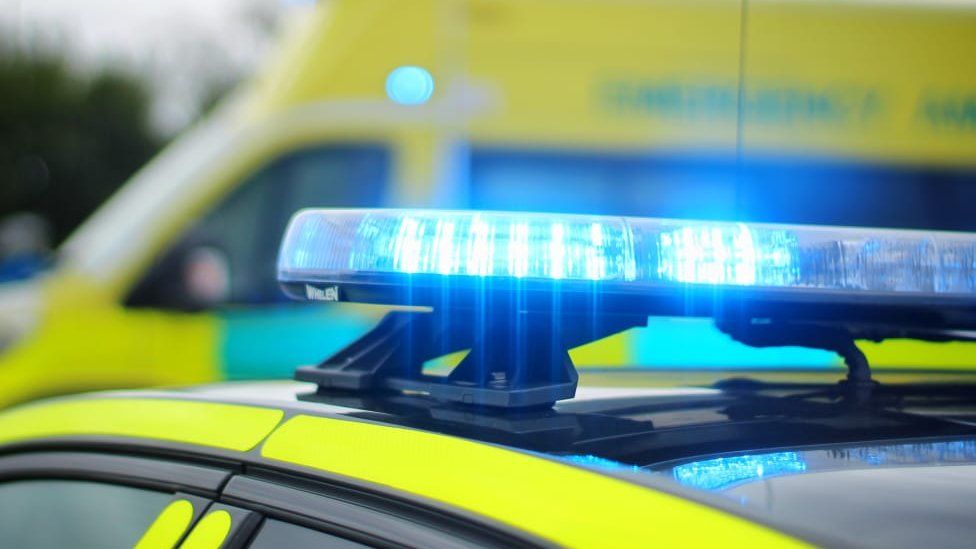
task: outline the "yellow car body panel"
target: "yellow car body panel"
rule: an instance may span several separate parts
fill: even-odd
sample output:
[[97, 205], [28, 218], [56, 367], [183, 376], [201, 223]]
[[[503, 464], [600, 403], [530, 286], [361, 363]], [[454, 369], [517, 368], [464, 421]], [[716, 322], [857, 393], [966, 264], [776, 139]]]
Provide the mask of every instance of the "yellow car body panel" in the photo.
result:
[[[539, 456], [450, 436], [353, 420], [298, 415], [281, 424], [283, 411], [271, 408], [154, 396], [90, 396], [35, 403], [0, 413], [0, 451], [16, 444], [65, 441], [85, 436], [124, 442], [134, 439], [165, 443], [180, 443], [182, 448], [205, 454], [212, 449], [229, 450], [242, 459], [256, 459], [251, 450], [257, 448], [265, 465], [280, 464], [314, 470], [399, 492], [479, 515], [564, 546], [642, 547], [650, 543], [669, 545], [720, 545], [727, 547], [781, 547], [806, 546], [803, 542], [759, 524], [706, 505]], [[217, 547], [231, 527], [225, 510], [206, 515], [191, 532], [184, 546]], [[176, 529], [161, 524], [159, 536]]]
[[179, 313], [145, 309], [137, 310], [121, 307], [99, 292], [99, 287], [81, 281], [52, 278], [45, 281], [45, 307], [41, 314], [42, 329], [7, 350], [0, 359], [0, 404], [14, 403], [40, 396], [109, 388], [207, 382], [218, 378], [216, 345], [218, 338], [216, 319], [208, 315]]
[[279, 423], [285, 414], [279, 410], [221, 403], [144, 398], [71, 398], [16, 407], [0, 414], [0, 445], [43, 439], [62, 438], [76, 436], [99, 436], [152, 439], [244, 452], [256, 447]]
[[705, 506], [542, 458], [449, 436], [359, 422], [308, 416], [295, 416], [270, 435], [260, 451], [265, 458], [313, 468], [385, 486], [481, 514], [565, 546], [592, 547], [642, 547], [648, 544], [671, 546], [785, 547], [806, 545], [791, 538]]
[[205, 515], [190, 533], [180, 547], [186, 549], [218, 549], [223, 546], [232, 526], [232, 518], [226, 510], [215, 510]]
[[185, 499], [179, 499], [172, 502], [163, 509], [143, 535], [135, 546], [135, 549], [171, 549], [177, 546], [191, 524], [194, 510], [192, 502]]
[[[149, 164], [65, 244], [58, 267], [33, 285], [42, 303], [35, 326], [0, 353], [0, 407], [41, 395], [86, 389], [201, 382], [245, 375], [282, 375], [283, 369], [234, 373], [229, 348], [249, 336], [236, 337], [239, 308], [196, 313], [127, 308], [123, 302], [158, 259], [194, 224], [261, 168], [291, 152], [326, 143], [383, 143], [392, 157], [390, 186], [380, 204], [410, 206], [457, 206], [463, 193], [451, 186], [452, 152], [459, 143], [523, 150], [704, 152], [721, 155], [801, 154], [895, 165], [976, 166], [976, 8], [955, 2], [839, 2], [705, 0], [701, 2], [667, 0], [596, 2], [577, 0], [423, 0], [407, 3], [385, 0], [345, 0], [320, 5], [293, 32], [266, 69], [206, 121], [183, 136]], [[943, 367], [973, 365], [973, 345], [902, 342], [863, 347], [876, 366]], [[639, 335], [629, 332], [573, 352], [580, 365], [672, 365], [641, 346]], [[386, 74], [401, 64], [427, 66], [437, 83], [430, 102], [417, 106], [396, 105], [384, 92]], [[350, 308], [365, 324], [383, 311]], [[840, 360], [826, 356], [822, 365], [840, 368]], [[309, 351], [294, 360], [315, 360]]]
[[774, 124], [755, 119], [745, 126], [743, 147], [748, 151], [792, 150], [806, 153], [822, 151], [845, 157], [874, 159], [882, 162], [973, 166], [976, 161], [976, 83], [976, 16], [971, 5], [948, 2], [776, 2], [762, 0], [750, 3], [744, 69], [747, 97], [765, 87], [810, 90], [818, 97], [828, 98], [844, 111], [844, 116], [817, 118], [797, 116], [791, 123]]

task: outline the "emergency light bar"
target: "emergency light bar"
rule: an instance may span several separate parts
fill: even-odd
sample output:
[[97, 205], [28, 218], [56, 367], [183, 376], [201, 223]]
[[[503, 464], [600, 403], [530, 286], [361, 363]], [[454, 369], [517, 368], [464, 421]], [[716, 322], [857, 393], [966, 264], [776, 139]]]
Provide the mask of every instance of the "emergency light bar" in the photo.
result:
[[[508, 212], [352, 209], [348, 210], [311, 209], [298, 212], [290, 221], [278, 258], [278, 278], [285, 292], [298, 299], [433, 307], [434, 314], [392, 313], [374, 330], [318, 367], [300, 368], [295, 377], [329, 388], [361, 390], [375, 385], [389, 390], [428, 392], [442, 399], [507, 407], [544, 405], [575, 394], [576, 376], [567, 349], [645, 323], [648, 315], [710, 316], [735, 339], [753, 346], [804, 346], [837, 351], [849, 366], [848, 380], [861, 387], [870, 386], [869, 365], [854, 340], [912, 336], [935, 340], [972, 339], [976, 333], [976, 238], [975, 234]], [[463, 349], [472, 350], [446, 381], [432, 381], [421, 372], [422, 361]]]
[[[383, 301], [394, 293], [355, 292], [357, 285], [381, 291], [383, 286], [442, 287], [465, 280], [506, 282], [529, 288], [557, 288], [562, 292], [639, 293], [724, 288], [774, 290], [780, 295], [832, 301], [861, 300], [905, 302], [950, 299], [976, 303], [976, 234], [960, 233], [712, 222], [555, 214], [410, 210], [304, 210], [293, 216], [281, 247], [277, 274], [288, 292], [299, 299]], [[396, 293], [396, 303], [426, 305], [424, 292]]]

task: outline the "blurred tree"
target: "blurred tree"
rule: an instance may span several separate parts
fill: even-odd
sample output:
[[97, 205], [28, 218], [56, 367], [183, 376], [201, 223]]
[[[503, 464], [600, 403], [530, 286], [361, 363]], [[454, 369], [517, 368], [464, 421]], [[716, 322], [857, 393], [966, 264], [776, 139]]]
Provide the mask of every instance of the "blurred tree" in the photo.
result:
[[105, 70], [89, 76], [74, 75], [62, 60], [52, 55], [0, 52], [0, 219], [14, 212], [31, 211], [50, 220], [55, 245], [60, 242], [103, 201], [160, 148], [163, 142], [152, 130], [149, 120], [151, 96], [140, 81], [124, 72]]

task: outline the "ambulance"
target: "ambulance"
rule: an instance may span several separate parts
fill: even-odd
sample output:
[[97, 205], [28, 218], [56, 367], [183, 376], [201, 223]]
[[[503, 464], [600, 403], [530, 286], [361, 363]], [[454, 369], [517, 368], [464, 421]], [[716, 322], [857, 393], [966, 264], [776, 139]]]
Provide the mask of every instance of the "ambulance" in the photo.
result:
[[[265, 69], [144, 167], [62, 245], [49, 271], [31, 280], [0, 286], [0, 405], [82, 390], [290, 376], [296, 365], [314, 363], [363, 335], [384, 315], [386, 307], [351, 303], [329, 307], [286, 301], [275, 279], [276, 247], [291, 213], [305, 207], [426, 207], [961, 230], [976, 229], [976, 7], [953, 1], [652, 0], [414, 0], [337, 0], [318, 4], [296, 25]], [[830, 351], [803, 348], [755, 349], [731, 339], [708, 320], [655, 318], [648, 324], [571, 351], [578, 366], [673, 368], [842, 368], [842, 359]], [[973, 366], [976, 356], [967, 342], [926, 343], [896, 340], [857, 343], [876, 368], [945, 368]]]

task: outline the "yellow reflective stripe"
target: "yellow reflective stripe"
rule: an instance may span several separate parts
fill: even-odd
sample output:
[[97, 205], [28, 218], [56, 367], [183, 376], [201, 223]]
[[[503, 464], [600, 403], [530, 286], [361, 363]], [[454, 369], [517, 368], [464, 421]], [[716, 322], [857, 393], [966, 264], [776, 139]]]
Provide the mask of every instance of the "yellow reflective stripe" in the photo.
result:
[[0, 444], [50, 437], [80, 435], [101, 435], [155, 439], [241, 451], [251, 450], [272, 431], [284, 415], [280, 410], [207, 402], [137, 398], [84, 399], [55, 401], [15, 408], [0, 414]]
[[669, 546], [692, 547], [716, 546], [729, 547], [794, 546], [802, 543], [776, 531], [701, 504], [568, 465], [506, 449], [442, 435], [352, 421], [298, 415], [283, 424], [265, 442], [260, 453], [265, 458], [318, 469], [385, 486], [478, 513], [536, 535], [568, 546]]
[[135, 546], [135, 549], [171, 549], [175, 547], [191, 522], [193, 514], [193, 507], [191, 502], [187, 500], [177, 500], [172, 502], [165, 508], [147, 530]]
[[895, 368], [902, 367], [914, 369], [972, 369], [976, 362], [976, 343], [968, 342], [929, 342], [905, 339], [892, 339], [881, 342], [858, 341], [857, 345], [865, 354], [872, 367], [879, 366], [887, 368]]
[[182, 549], [214, 549], [218, 548], [222, 545], [231, 529], [232, 520], [230, 515], [227, 511], [221, 510], [217, 510], [209, 513], [204, 517], [200, 521], [197, 525], [191, 532], [181, 546]]

